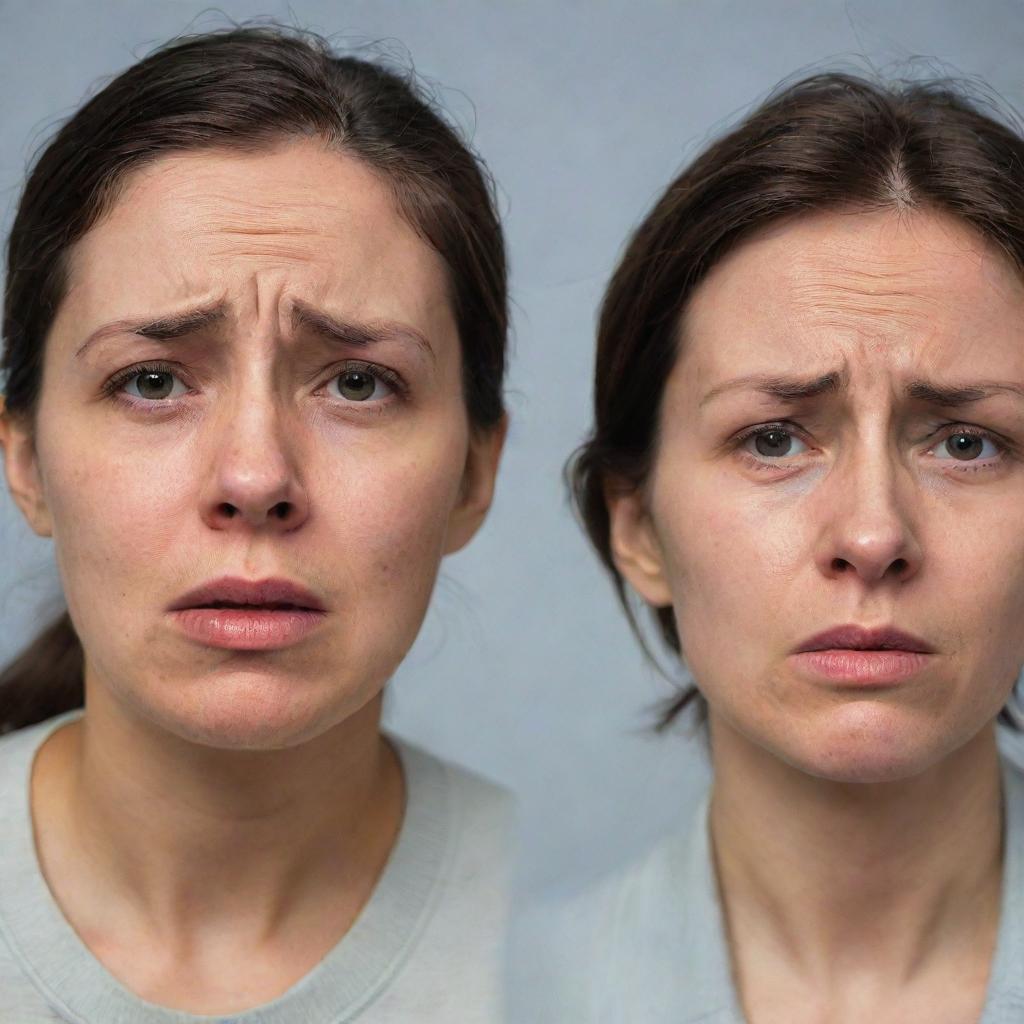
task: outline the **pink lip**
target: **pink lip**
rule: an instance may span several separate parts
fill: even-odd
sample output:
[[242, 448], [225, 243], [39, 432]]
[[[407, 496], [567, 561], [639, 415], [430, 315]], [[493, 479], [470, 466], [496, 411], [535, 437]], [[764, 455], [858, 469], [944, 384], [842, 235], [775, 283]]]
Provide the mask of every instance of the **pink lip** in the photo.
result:
[[173, 619], [185, 635], [197, 643], [227, 649], [257, 651], [284, 648], [298, 643], [319, 626], [327, 616], [323, 611], [307, 609], [275, 610], [245, 609], [188, 608], [171, 612]]
[[866, 628], [853, 623], [834, 627], [813, 636], [796, 647], [793, 653], [842, 649], [880, 652], [895, 651], [926, 653], [934, 653], [934, 648], [926, 641], [914, 635], [890, 626]]
[[[326, 616], [323, 601], [302, 585], [283, 578], [252, 580], [236, 577], [223, 577], [208, 582], [187, 593], [168, 608], [176, 625], [186, 637], [200, 644], [227, 649], [257, 651], [284, 648], [298, 643], [319, 626]], [[222, 603], [253, 607], [214, 607]]]
[[891, 626], [867, 628], [854, 624], [845, 624], [823, 631], [803, 642], [791, 654], [802, 669], [813, 676], [830, 681], [861, 687], [887, 686], [899, 683], [913, 676], [928, 664], [934, 648], [925, 640]]
[[270, 578], [262, 580], [251, 580], [235, 577], [224, 577], [207, 582], [190, 591], [170, 605], [169, 611], [206, 607], [222, 602], [251, 605], [291, 604], [303, 609], [325, 611], [324, 604], [316, 595], [302, 585], [283, 578]]
[[901, 650], [865, 650], [831, 649], [797, 653], [792, 656], [799, 666], [810, 674], [829, 680], [867, 688], [897, 684], [913, 676], [928, 664], [931, 654]]

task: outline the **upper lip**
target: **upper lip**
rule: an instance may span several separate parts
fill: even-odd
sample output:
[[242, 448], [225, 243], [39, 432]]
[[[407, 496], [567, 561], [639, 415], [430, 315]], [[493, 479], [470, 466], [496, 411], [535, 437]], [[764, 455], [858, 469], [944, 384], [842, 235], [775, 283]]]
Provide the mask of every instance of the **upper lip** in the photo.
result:
[[316, 595], [302, 585], [283, 578], [271, 578], [260, 580], [251, 580], [235, 577], [225, 577], [209, 581], [188, 592], [172, 604], [168, 610], [204, 607], [220, 602], [244, 605], [290, 604], [301, 608], [324, 611], [324, 605]]
[[867, 628], [854, 624], [838, 626], [816, 634], [802, 643], [794, 653], [831, 649], [851, 649], [874, 650], [895, 649], [932, 654], [934, 648], [924, 640], [909, 633], [890, 626]]

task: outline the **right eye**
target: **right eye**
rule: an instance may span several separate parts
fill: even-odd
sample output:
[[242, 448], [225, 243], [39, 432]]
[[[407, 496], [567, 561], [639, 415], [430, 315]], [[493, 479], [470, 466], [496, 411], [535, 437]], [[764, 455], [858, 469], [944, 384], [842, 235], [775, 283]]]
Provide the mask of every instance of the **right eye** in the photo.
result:
[[[774, 461], [787, 456], [803, 454], [799, 451], [793, 452], [792, 447], [794, 442], [799, 445], [803, 444], [793, 431], [781, 425], [766, 425], [748, 432], [741, 440], [741, 447], [748, 455], [765, 460]], [[750, 451], [750, 442], [755, 446], [756, 451]]]
[[182, 384], [178, 391], [174, 392], [174, 382], [181, 380], [171, 369], [160, 365], [143, 365], [129, 368], [115, 375], [105, 386], [104, 391], [109, 395], [122, 395], [132, 404], [148, 404], [180, 397], [189, 390]]

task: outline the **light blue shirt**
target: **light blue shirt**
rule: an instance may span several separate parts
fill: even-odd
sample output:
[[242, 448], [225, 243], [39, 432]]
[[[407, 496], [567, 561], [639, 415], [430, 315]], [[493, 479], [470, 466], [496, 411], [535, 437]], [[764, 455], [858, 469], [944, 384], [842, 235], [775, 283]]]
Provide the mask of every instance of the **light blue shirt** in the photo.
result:
[[[723, 917], [718, 899], [708, 824], [708, 797], [703, 798], [689, 832], [664, 839], [642, 857], [571, 897], [539, 898], [521, 914], [515, 931], [510, 984], [510, 1020], [539, 1024], [745, 1024], [731, 975]], [[1023, 1024], [1024, 1010], [1024, 775], [1007, 759], [1003, 760], [1005, 854], [999, 930], [983, 1013], [976, 1024]]]
[[373, 893], [347, 934], [302, 978], [277, 998], [242, 1012], [220, 1015], [193, 1014], [159, 1006], [138, 997], [107, 971], [65, 919], [42, 874], [35, 849], [29, 796], [32, 761], [47, 735], [80, 712], [71, 712], [0, 738], [0, 1024], [364, 1024], [497, 1024], [501, 1019], [501, 951], [507, 920], [506, 874], [513, 810], [509, 794], [488, 782], [392, 736], [406, 781], [406, 807], [398, 838]]

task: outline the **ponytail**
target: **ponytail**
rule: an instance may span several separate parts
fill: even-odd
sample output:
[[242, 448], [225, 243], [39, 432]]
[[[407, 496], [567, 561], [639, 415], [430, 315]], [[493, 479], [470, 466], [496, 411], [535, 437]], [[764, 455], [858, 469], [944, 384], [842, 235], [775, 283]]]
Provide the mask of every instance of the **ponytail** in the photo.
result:
[[66, 610], [45, 629], [9, 664], [0, 671], [0, 735], [38, 723], [62, 713], [84, 706], [83, 648]]

